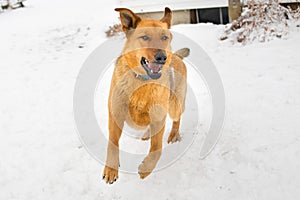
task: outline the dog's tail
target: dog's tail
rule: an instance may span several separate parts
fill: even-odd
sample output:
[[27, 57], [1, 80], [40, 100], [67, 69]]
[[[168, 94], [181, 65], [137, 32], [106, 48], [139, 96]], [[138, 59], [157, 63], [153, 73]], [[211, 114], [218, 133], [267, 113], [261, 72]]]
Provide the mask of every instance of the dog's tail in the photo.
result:
[[188, 48], [183, 48], [178, 50], [174, 53], [182, 59], [188, 56], [189, 56], [190, 53], [190, 49]]

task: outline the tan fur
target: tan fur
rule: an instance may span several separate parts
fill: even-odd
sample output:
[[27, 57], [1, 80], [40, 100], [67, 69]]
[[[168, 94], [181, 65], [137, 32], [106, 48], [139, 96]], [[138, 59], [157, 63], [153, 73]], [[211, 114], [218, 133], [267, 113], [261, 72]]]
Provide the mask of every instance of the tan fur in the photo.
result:
[[[151, 139], [151, 147], [148, 155], [139, 167], [139, 173], [141, 178], [147, 177], [154, 169], [160, 157], [162, 150], [162, 140], [165, 128], [165, 120], [168, 113], [173, 120], [173, 124], [171, 132], [168, 139], [168, 143], [172, 143], [180, 140], [179, 129], [181, 116], [184, 110], [186, 91], [187, 86], [186, 79], [186, 68], [181, 59], [188, 55], [187, 50], [173, 54], [170, 45], [172, 36], [169, 30], [171, 23], [172, 13], [167, 7], [165, 10], [165, 16], [160, 20], [142, 19], [128, 9], [120, 8], [115, 11], [119, 11], [123, 29], [126, 34], [127, 40], [121, 56], [117, 60], [112, 78], [108, 103], [109, 113], [109, 144], [108, 144], [106, 165], [103, 173], [103, 177], [107, 183], [113, 183], [118, 178], [119, 156], [119, 140], [121, 136], [124, 123], [125, 122], [135, 129], [147, 129], [142, 139]], [[158, 49], [165, 52], [167, 59], [163, 67], [161, 78], [154, 80], [145, 80], [135, 77], [135, 74], [147, 74], [140, 63], [141, 57], [145, 57], [152, 62]], [[145, 42], [139, 38], [144, 35], [150, 36], [151, 40]], [[166, 42], [160, 38], [165, 35], [169, 38]], [[171, 73], [173, 74], [174, 82], [172, 80]], [[174, 84], [173, 90], [170, 86]]]

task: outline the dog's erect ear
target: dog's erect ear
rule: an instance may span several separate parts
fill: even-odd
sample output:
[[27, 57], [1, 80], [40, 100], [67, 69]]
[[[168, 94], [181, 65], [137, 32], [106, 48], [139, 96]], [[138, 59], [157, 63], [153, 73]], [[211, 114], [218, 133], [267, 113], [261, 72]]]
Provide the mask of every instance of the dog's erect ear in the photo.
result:
[[166, 23], [167, 23], [169, 29], [171, 27], [172, 19], [172, 11], [169, 9], [171, 8], [165, 7], [165, 11], [164, 16], [160, 21]]
[[142, 19], [130, 10], [126, 8], [116, 8], [115, 11], [118, 11], [120, 14], [120, 19], [122, 24], [122, 28], [125, 33], [131, 29], [135, 29], [137, 25], [141, 20]]

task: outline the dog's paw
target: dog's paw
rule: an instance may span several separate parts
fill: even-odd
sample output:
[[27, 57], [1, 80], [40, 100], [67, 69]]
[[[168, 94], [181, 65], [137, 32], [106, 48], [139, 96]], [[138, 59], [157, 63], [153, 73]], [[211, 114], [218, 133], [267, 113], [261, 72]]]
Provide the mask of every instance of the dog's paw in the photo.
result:
[[112, 167], [105, 166], [103, 173], [103, 179], [106, 183], [113, 184], [118, 178], [118, 169], [110, 168]]
[[173, 143], [181, 141], [181, 137], [178, 131], [171, 131], [171, 132], [168, 138], [168, 143]]
[[141, 138], [141, 140], [145, 141], [150, 139], [150, 129], [148, 128]]
[[148, 154], [139, 166], [138, 168], [138, 172], [140, 176], [141, 180], [142, 179], [146, 178], [149, 174], [151, 174], [155, 167], [160, 157], [161, 153], [161, 151], [155, 151], [157, 152], [152, 152]]
[[147, 164], [144, 163], [144, 161], [139, 165], [138, 170], [138, 172], [140, 176], [141, 179], [143, 179], [147, 177], [152, 171], [154, 169], [150, 170], [147, 165]]

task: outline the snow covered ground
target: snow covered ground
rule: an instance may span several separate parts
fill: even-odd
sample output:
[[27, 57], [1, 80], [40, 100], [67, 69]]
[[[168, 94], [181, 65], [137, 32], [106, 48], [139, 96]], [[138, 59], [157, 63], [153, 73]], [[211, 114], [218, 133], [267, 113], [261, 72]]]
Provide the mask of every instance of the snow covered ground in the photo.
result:
[[218, 69], [225, 88], [226, 98], [226, 118], [221, 139], [212, 153], [204, 160], [199, 159], [199, 147], [202, 137], [198, 137], [186, 154], [170, 167], [155, 173], [144, 180], [140, 180], [138, 175], [122, 173], [119, 180], [112, 186], [105, 184], [101, 179], [103, 166], [93, 159], [82, 146], [75, 130], [72, 107], [74, 84], [82, 63], [95, 47], [105, 40], [104, 32], [108, 25], [118, 21], [117, 14], [113, 10], [115, 6], [112, 2], [91, 1], [27, 0], [27, 8], [0, 13], [0, 161], [0, 199], [113, 199], [123, 200], [134, 199], [201, 199], [271, 199], [275, 200], [290, 199], [298, 199], [300, 195], [300, 140], [299, 124], [300, 114], [300, 28], [295, 26], [286, 40], [275, 40], [268, 43], [257, 43], [242, 47], [218, 41], [217, 37], [223, 27], [209, 24], [187, 25], [174, 26], [173, 29], [191, 38], [204, 48]]

